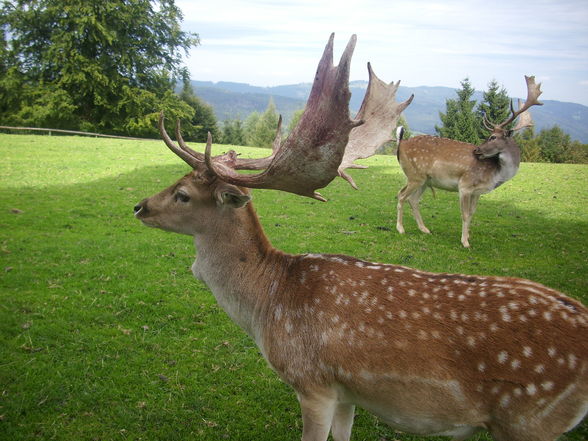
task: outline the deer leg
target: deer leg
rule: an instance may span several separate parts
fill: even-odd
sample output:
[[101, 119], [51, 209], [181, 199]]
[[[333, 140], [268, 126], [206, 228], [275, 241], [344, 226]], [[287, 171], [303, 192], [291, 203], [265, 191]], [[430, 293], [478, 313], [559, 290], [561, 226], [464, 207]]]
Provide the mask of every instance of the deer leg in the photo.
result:
[[430, 230], [425, 226], [420, 213], [419, 206], [419, 202], [425, 189], [426, 189], [426, 185], [423, 185], [417, 189], [412, 193], [408, 199], [409, 204], [411, 207], [413, 214], [418, 226], [419, 230], [425, 233], [430, 234]]
[[461, 241], [463, 246], [467, 248], [470, 247], [469, 240], [469, 230], [471, 219], [476, 208], [479, 195], [475, 195], [471, 193], [467, 192], [460, 192], [460, 204], [462, 220], [462, 232]]
[[329, 434], [335, 413], [336, 405], [336, 399], [332, 396], [317, 394], [298, 394], [298, 398], [300, 403], [303, 422], [303, 428], [302, 441], [326, 441]]
[[409, 182], [399, 191], [397, 198], [398, 199], [397, 206], [397, 224], [396, 226], [397, 230], [400, 234], [404, 234], [405, 232], [403, 225], [403, 207], [404, 203], [417, 189], [421, 187], [422, 183], [418, 182]]
[[351, 433], [355, 409], [354, 405], [346, 403], [338, 403], [336, 407], [331, 430], [334, 441], [350, 441]]

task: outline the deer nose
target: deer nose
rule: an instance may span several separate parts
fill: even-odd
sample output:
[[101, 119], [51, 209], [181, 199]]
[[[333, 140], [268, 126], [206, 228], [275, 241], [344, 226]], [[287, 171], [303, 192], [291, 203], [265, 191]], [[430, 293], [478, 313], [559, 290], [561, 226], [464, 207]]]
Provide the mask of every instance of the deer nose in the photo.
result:
[[480, 155], [481, 153], [481, 149], [480, 151], [479, 147], [476, 147], [473, 152], [476, 155]]
[[147, 200], [145, 199], [133, 207], [133, 209], [135, 216], [136, 216], [142, 213], [144, 214], [147, 213], [148, 209], [147, 208]]

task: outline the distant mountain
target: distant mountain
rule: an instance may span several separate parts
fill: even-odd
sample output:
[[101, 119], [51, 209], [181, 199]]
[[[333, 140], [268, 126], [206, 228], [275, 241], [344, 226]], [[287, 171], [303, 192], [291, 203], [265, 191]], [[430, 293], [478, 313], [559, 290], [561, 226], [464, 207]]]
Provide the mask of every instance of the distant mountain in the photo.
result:
[[[218, 119], [222, 121], [235, 118], [244, 119], [254, 111], [263, 112], [266, 108], [271, 95], [278, 111], [284, 118], [286, 125], [296, 110], [303, 108], [310, 92], [311, 84], [307, 83], [269, 87], [258, 87], [243, 83], [229, 82], [210, 82], [192, 81], [195, 93], [212, 106]], [[440, 125], [439, 112], [444, 111], [446, 100], [456, 98], [456, 89], [445, 87], [408, 87], [400, 86], [397, 98], [401, 102], [414, 93], [415, 99], [405, 112], [405, 116], [412, 131], [428, 134], [435, 134], [435, 125]], [[537, 131], [557, 125], [574, 139], [588, 144], [588, 107], [578, 104], [545, 99], [543, 107], [534, 106], [531, 111]], [[352, 93], [350, 108], [353, 113], [358, 111], [368, 83], [364, 81], [352, 81], [349, 86]], [[475, 97], [479, 102], [482, 98], [482, 92], [476, 92]]]

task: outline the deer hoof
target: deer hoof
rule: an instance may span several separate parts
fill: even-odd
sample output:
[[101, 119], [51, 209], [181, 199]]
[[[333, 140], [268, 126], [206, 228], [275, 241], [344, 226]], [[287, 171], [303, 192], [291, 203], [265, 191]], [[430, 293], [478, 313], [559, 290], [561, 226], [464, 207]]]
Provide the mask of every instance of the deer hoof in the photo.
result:
[[419, 227], [420, 231], [422, 231], [422, 232], [427, 234], [431, 234], [431, 232], [427, 227], [423, 226], [424, 227]]

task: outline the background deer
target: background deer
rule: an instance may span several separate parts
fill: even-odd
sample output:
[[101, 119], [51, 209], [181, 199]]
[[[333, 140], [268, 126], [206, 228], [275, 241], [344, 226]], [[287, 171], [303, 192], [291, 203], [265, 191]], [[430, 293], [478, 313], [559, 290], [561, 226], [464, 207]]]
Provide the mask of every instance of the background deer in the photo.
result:
[[[528, 109], [534, 105], [542, 105], [537, 99], [541, 93], [540, 84], [535, 84], [534, 76], [526, 77], [528, 94], [525, 104], [516, 112], [511, 104], [512, 115], [502, 123], [493, 125], [484, 117], [484, 125], [492, 132], [486, 142], [478, 146], [450, 139], [430, 136], [419, 136], [406, 140], [402, 140], [403, 129], [397, 132], [398, 147], [397, 154], [399, 163], [407, 178], [407, 184], [398, 192], [397, 211], [397, 231], [402, 234], [405, 232], [403, 224], [403, 204], [408, 200], [419, 229], [425, 233], [431, 233], [424, 224], [419, 209], [419, 201], [428, 186], [446, 190], [459, 192], [462, 226], [461, 241], [464, 247], [469, 247], [469, 226], [480, 196], [493, 190], [512, 178], [517, 173], [520, 162], [520, 149], [512, 137], [515, 131], [531, 126], [532, 122]], [[510, 131], [507, 127], [519, 116], [518, 125]]]
[[[451, 435], [459, 441], [485, 428], [498, 441], [550, 441], [579, 423], [588, 411], [588, 311], [578, 302], [539, 284], [522, 279], [427, 273], [401, 266], [372, 263], [346, 256], [313, 254], [289, 255], [272, 247], [250, 202], [249, 187], [278, 189], [323, 200], [316, 191], [340, 174], [340, 165], [353, 131], [368, 125], [373, 112], [362, 112], [365, 122], [349, 119], [349, 65], [356, 38], [352, 37], [337, 67], [332, 66], [332, 35], [320, 62], [308, 103], [297, 127], [283, 143], [278, 142], [270, 158], [243, 161], [232, 152], [212, 157], [210, 136], [203, 156], [185, 145], [176, 126], [177, 145], [168, 136], [161, 116], [159, 126], [166, 145], [194, 169], [170, 187], [134, 206], [135, 216], [146, 225], [193, 236], [198, 255], [192, 267], [193, 274], [207, 285], [225, 312], [251, 336], [274, 371], [295, 390], [302, 410], [304, 441], [326, 441], [330, 431], [335, 441], [349, 441], [356, 404], [400, 430], [421, 434]], [[396, 86], [379, 83], [370, 68], [370, 82], [362, 109], [376, 109], [380, 85], [390, 91]], [[384, 106], [392, 127], [407, 102], [399, 104], [389, 99]], [[240, 175], [238, 168], [266, 169], [256, 175]], [[378, 140], [388, 135], [363, 133]]]

